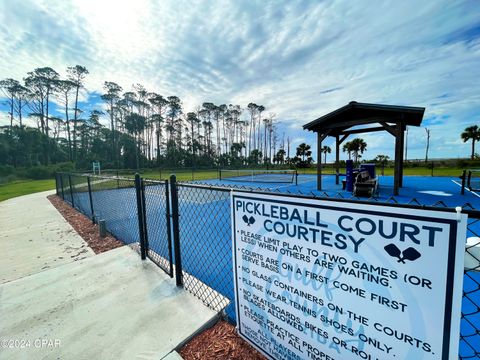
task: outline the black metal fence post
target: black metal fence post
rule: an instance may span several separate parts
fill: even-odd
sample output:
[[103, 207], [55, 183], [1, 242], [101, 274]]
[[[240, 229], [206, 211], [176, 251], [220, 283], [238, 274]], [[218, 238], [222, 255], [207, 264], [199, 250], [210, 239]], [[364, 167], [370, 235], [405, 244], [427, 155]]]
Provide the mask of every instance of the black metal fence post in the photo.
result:
[[172, 251], [171, 225], [170, 221], [171, 221], [170, 201], [169, 186], [169, 181], [165, 179], [165, 192], [166, 214], [166, 223], [167, 233], [168, 249], [168, 253], [170, 265], [170, 269], [169, 273], [170, 277], [173, 277], [172, 256], [173, 256]]
[[175, 175], [170, 175], [171, 196], [173, 236], [174, 248], [175, 266], [176, 286], [183, 286], [183, 280], [181, 258], [180, 244], [179, 233], [179, 216], [178, 199], [178, 195], [176, 179]]
[[58, 173], [55, 173], [55, 179], [56, 193], [57, 197], [59, 194], [59, 182], [58, 177], [59, 179]]
[[137, 172], [135, 175], [136, 201], [137, 199], [137, 209], [139, 229], [140, 245], [141, 255], [141, 259], [146, 260], [145, 238], [144, 227], [145, 222], [144, 220], [144, 216], [142, 200], [141, 189], [141, 180], [140, 176]]
[[74, 202], [73, 190], [72, 185], [71, 176], [69, 173], [68, 177], [69, 181], [69, 185], [71, 197], [72, 206], [73, 208], [75, 207]]
[[60, 173], [60, 179], [61, 193], [62, 199], [65, 200], [64, 190], [63, 179], [63, 173]]
[[145, 194], [145, 183], [143, 179], [140, 179], [141, 188], [142, 202], [142, 209], [143, 213], [142, 216], [143, 220], [144, 238], [144, 247], [145, 255], [147, 255], [149, 248], [148, 234], [147, 223], [146, 205]]
[[461, 185], [461, 195], [464, 195], [465, 193], [466, 177], [466, 170], [464, 170], [462, 171], [461, 180], [462, 180]]
[[87, 181], [89, 196], [90, 207], [92, 219], [92, 222], [95, 223], [95, 218], [93, 202], [91, 187], [91, 181], [89, 176], [87, 176]]

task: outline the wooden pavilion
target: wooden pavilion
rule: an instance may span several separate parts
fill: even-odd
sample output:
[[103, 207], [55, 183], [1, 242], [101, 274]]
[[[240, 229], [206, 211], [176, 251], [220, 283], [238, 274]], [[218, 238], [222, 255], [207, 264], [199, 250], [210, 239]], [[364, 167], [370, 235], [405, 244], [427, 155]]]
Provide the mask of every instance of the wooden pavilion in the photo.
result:
[[363, 103], [353, 101], [348, 104], [334, 111], [322, 116], [302, 127], [306, 130], [312, 131], [317, 133], [317, 189], [322, 191], [322, 158], [321, 154], [322, 142], [329, 136], [335, 137], [336, 141], [335, 151], [336, 157], [335, 165], [336, 167], [336, 184], [339, 184], [340, 152], [340, 145], [346, 140], [349, 135], [371, 132], [386, 131], [392, 135], [395, 139], [394, 190], [394, 195], [398, 195], [399, 188], [403, 186], [403, 165], [404, 143], [405, 131], [407, 126], [420, 126], [424, 115], [425, 108], [421, 107], [400, 106], [394, 105]]

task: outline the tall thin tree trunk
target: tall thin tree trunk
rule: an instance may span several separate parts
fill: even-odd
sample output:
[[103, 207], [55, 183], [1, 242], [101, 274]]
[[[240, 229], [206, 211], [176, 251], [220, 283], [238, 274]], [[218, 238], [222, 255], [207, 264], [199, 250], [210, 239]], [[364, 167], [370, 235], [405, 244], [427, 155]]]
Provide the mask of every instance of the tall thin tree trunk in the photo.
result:
[[72, 148], [70, 132], [70, 126], [68, 110], [68, 97], [66, 97], [65, 108], [66, 125], [68, 142], [69, 156], [69, 160], [72, 161]]
[[24, 127], [23, 126], [22, 119], [22, 100], [23, 99], [19, 98], [19, 118], [20, 128]]
[[78, 98], [80, 85], [76, 85], [75, 102], [74, 115], [73, 134], [73, 158], [75, 162], [77, 158], [77, 153], [76, 134], [76, 129], [78, 117]]
[[49, 165], [50, 159], [50, 153], [49, 134], [49, 90], [47, 90], [46, 97], [46, 142], [46, 165]]
[[10, 129], [12, 132], [13, 128], [13, 118], [14, 106], [14, 100], [13, 93], [10, 100]]

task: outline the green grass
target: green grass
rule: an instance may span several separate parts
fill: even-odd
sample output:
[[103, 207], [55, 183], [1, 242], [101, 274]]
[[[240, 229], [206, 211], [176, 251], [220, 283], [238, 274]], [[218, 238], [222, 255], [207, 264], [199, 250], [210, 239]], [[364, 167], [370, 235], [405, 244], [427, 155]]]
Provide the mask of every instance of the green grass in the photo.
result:
[[[218, 177], [218, 171], [214, 169], [212, 170], [196, 170], [192, 173], [192, 169], [162, 169], [161, 172], [157, 169], [147, 169], [139, 172], [142, 177], [148, 179], [168, 179], [170, 175], [175, 174], [178, 181], [187, 181], [198, 180], [217, 179]], [[120, 176], [130, 178], [134, 177], [135, 170], [126, 170], [119, 173]], [[109, 173], [107, 169], [102, 175], [117, 175], [114, 173]]]
[[49, 179], [47, 180], [21, 180], [12, 182], [5, 184], [0, 185], [0, 201], [2, 201], [19, 196], [49, 190], [55, 189], [55, 179]]
[[[167, 179], [172, 174], [176, 175], [178, 181], [205, 180], [208, 179], [218, 179], [218, 171], [214, 169], [212, 170], [196, 170], [192, 175], [192, 170], [178, 169], [162, 170], [161, 177], [158, 169], [155, 170], [145, 170], [140, 172], [141, 176], [145, 178], [156, 179]], [[458, 167], [435, 167], [433, 170], [433, 176], [448, 176], [457, 177], [461, 175], [463, 169]], [[432, 169], [428, 167], [404, 167], [404, 176], [432, 176]], [[298, 174], [316, 174], [316, 167], [311, 167], [313, 168], [298, 169]], [[335, 169], [330, 165], [322, 168], [322, 174], [335, 174]], [[384, 168], [384, 175], [394, 176], [394, 167]], [[130, 177], [134, 177], [134, 169], [130, 173], [125, 173], [121, 176]], [[377, 166], [377, 174], [381, 175], [381, 168]], [[345, 174], [345, 168], [341, 168], [340, 172]]]
[[[463, 169], [458, 167], [437, 167], [433, 169], [433, 176], [446, 176], [457, 177], [461, 176]], [[404, 176], [432, 176], [432, 169], [428, 167], [404, 167]], [[316, 168], [310, 168], [306, 169], [299, 169], [298, 172], [300, 174], [316, 174]], [[335, 170], [330, 166], [321, 169], [323, 174], [334, 174]], [[384, 175], [388, 175], [393, 176], [394, 172], [394, 168], [384, 168]], [[377, 166], [377, 175], [381, 175], [381, 168]], [[345, 169], [340, 168], [340, 173], [345, 173]]]

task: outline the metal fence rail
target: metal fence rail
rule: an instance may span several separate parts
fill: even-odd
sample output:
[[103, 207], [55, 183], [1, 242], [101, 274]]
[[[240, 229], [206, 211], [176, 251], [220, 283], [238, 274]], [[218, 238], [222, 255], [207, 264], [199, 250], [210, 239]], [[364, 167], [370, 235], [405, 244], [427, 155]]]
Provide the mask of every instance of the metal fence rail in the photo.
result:
[[[223, 310], [230, 321], [235, 322], [234, 294], [232, 258], [230, 192], [233, 187], [192, 183], [177, 183], [174, 176], [170, 182], [140, 179], [137, 175], [137, 180], [115, 177], [56, 174], [57, 195], [92, 219], [105, 219], [108, 231], [126, 244], [139, 243], [143, 253], [172, 277], [175, 269], [177, 283], [200, 299], [209, 307], [218, 311]], [[469, 215], [467, 237], [471, 238], [466, 248], [466, 256], [473, 265], [465, 268], [460, 339], [460, 359], [480, 359], [480, 270], [478, 252], [480, 229], [480, 213], [467, 203], [462, 210]], [[456, 210], [440, 202], [431, 205], [412, 200], [407, 204], [401, 204], [394, 198], [382, 203], [373, 198], [368, 201], [333, 196], [323, 193], [319, 196], [296, 192], [283, 195], [345, 202], [353, 204], [359, 203], [374, 204], [421, 209], [432, 209], [451, 212]], [[267, 189], [236, 186], [237, 190], [252, 193], [265, 193]]]

